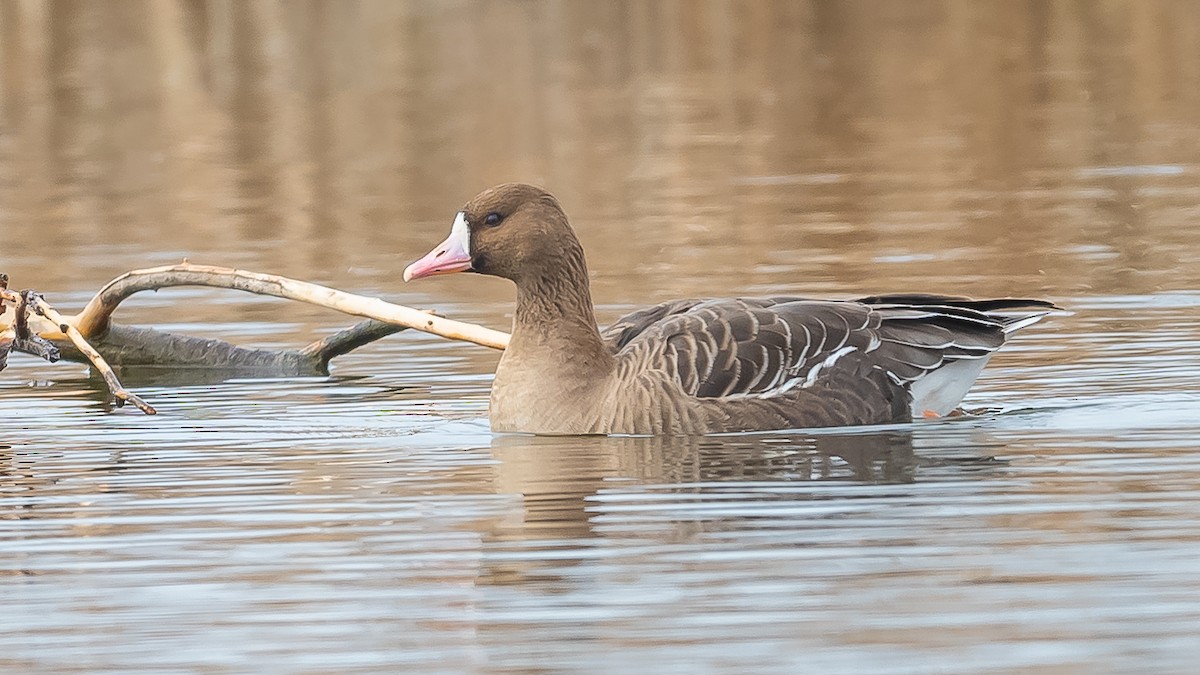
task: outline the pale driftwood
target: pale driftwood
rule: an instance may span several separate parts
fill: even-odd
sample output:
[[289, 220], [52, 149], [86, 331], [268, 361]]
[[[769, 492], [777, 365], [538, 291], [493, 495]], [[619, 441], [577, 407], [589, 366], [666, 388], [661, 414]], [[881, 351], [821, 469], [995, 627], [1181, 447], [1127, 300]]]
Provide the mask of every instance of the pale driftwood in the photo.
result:
[[[460, 339], [495, 348], [503, 348], [509, 335], [474, 325], [438, 317], [423, 311], [283, 277], [223, 267], [196, 265], [186, 262], [176, 265], [128, 272], [108, 283], [78, 315], [65, 317], [112, 363], [125, 367], [161, 367], [199, 369], [274, 376], [326, 375], [330, 360], [370, 342], [411, 327], [453, 339]], [[122, 325], [112, 322], [112, 314], [123, 300], [141, 291], [162, 289], [174, 286], [202, 286], [234, 289], [306, 302], [353, 314], [375, 317], [297, 350], [256, 349], [238, 346], [227, 342]], [[35, 331], [61, 348], [63, 359], [86, 362], [86, 358], [54, 324], [34, 315]]]
[[[61, 357], [56, 345], [40, 336], [31, 325], [29, 301], [32, 296], [31, 292], [21, 292], [9, 291], [7, 286], [8, 276], [0, 273], [0, 332], [0, 370], [7, 366], [7, 355], [13, 350], [33, 355], [53, 363]], [[34, 324], [48, 324], [47, 320], [34, 314]], [[15, 311], [10, 314], [5, 301], [15, 305]]]
[[79, 350], [87, 356], [93, 367], [103, 378], [117, 402], [118, 408], [126, 402], [134, 404], [138, 409], [148, 415], [156, 415], [156, 410], [137, 395], [124, 388], [103, 356], [90, 345], [77, 328], [71, 325], [51, 306], [36, 294], [27, 293], [30, 304], [39, 316], [43, 316], [58, 326], [60, 331], [64, 333]]
[[[18, 294], [12, 329], [13, 333], [12, 347], [18, 351], [28, 353], [53, 363], [57, 361], [60, 357], [59, 349], [52, 343], [33, 332], [29, 325], [29, 302], [37, 296], [31, 292], [26, 291]], [[6, 288], [0, 292], [7, 292]]]
[[509, 334], [476, 325], [435, 316], [424, 311], [281, 276], [215, 266], [198, 265], [185, 262], [180, 264], [132, 271], [118, 277], [105, 286], [71, 322], [85, 335], [101, 334], [108, 329], [113, 311], [126, 298], [138, 292], [176, 286], [204, 286], [234, 289], [304, 302], [346, 313], [497, 349], [504, 349], [508, 344]]
[[[89, 361], [106, 382], [119, 403], [132, 402], [150, 415], [155, 410], [121, 385], [108, 361], [127, 367], [152, 366], [283, 376], [328, 374], [328, 361], [363, 345], [408, 328], [499, 349], [505, 348], [510, 337], [506, 333], [440, 317], [432, 313], [285, 277], [223, 267], [194, 265], [185, 261], [181, 264], [128, 272], [107, 284], [77, 316], [63, 316], [31, 290], [18, 293], [7, 290], [8, 277], [0, 274], [0, 296], [19, 307], [6, 317], [7, 307], [0, 301], [0, 369], [10, 349], [30, 353], [54, 361], [61, 355], [70, 360]], [[298, 350], [274, 350], [239, 347], [224, 341], [171, 334], [152, 329], [123, 326], [112, 321], [112, 314], [123, 300], [143, 290], [156, 290], [176, 286], [202, 286], [233, 289], [305, 302], [368, 319]]]
[[36, 339], [28, 333], [27, 318], [30, 311], [54, 324], [62, 334], [66, 335], [80, 352], [87, 356], [93, 367], [102, 377], [117, 402], [118, 408], [127, 402], [132, 403], [147, 415], [156, 415], [156, 410], [137, 395], [124, 388], [103, 356], [92, 347], [81, 333], [39, 295], [31, 291], [26, 291], [16, 294], [6, 289], [0, 289], [0, 296], [16, 304], [14, 327], [15, 338], [12, 343], [16, 346], [20, 340], [25, 340], [42, 350], [41, 355], [49, 360], [57, 360], [57, 349], [51, 346], [48, 350], [40, 337]]

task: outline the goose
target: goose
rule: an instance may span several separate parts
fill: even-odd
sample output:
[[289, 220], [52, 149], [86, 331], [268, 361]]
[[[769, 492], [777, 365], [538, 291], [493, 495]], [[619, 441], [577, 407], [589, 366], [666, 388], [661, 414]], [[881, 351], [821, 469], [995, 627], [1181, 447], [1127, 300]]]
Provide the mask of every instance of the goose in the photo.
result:
[[824, 300], [790, 296], [673, 300], [626, 315], [602, 331], [597, 326], [584, 252], [556, 198], [541, 188], [512, 182], [482, 191], [455, 214], [449, 238], [404, 270], [404, 281], [466, 271], [508, 279], [516, 285], [516, 306], [510, 342], [498, 364], [490, 395], [489, 414], [492, 431], [563, 435], [605, 434], [682, 435], [900, 423], [953, 412], [990, 358], [1011, 334], [1040, 320], [1058, 307], [1047, 301], [1023, 299], [982, 300], [927, 294], [879, 295], [852, 300]]

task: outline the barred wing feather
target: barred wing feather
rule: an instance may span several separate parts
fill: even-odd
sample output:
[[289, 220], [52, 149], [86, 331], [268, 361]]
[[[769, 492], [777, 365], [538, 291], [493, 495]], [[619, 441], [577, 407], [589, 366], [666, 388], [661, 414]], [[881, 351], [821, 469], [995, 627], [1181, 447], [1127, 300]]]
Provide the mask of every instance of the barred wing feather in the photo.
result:
[[639, 352], [649, 365], [674, 371], [684, 392], [698, 398], [775, 397], [835, 375], [835, 364], [851, 354], [883, 372], [897, 385], [911, 391], [916, 383], [950, 363], [976, 359], [978, 367], [946, 369], [957, 377], [970, 376], [966, 383], [927, 383], [926, 389], [965, 391], [991, 354], [1003, 344], [1006, 334], [1041, 318], [1055, 306], [1039, 301], [1017, 300], [972, 301], [964, 298], [924, 295], [872, 296], [855, 301], [825, 301], [791, 297], [713, 300], [683, 300], [666, 303], [624, 317], [602, 334], [613, 353]]

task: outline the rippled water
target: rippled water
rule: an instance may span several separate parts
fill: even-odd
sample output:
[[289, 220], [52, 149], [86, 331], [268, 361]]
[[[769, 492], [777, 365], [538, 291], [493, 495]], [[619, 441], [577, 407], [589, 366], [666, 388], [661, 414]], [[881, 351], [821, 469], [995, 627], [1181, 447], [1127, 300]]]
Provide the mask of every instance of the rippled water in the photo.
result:
[[[991, 365], [966, 402], [990, 414], [889, 428], [672, 439], [503, 437], [487, 431], [486, 400], [496, 353], [405, 332], [337, 360], [331, 378], [221, 380], [195, 372], [130, 371], [123, 377], [161, 411], [155, 418], [107, 408], [100, 384], [81, 367], [14, 356], [0, 383], [0, 670], [16, 672], [258, 672], [539, 671], [682, 672], [1190, 672], [1200, 653], [1200, 135], [1195, 7], [1183, 3], [906, 4], [881, 11], [868, 3], [650, 4], [437, 3], [5, 5], [0, 9], [0, 268], [69, 309], [121, 271], [181, 258], [290, 274], [503, 328], [510, 318], [512, 289], [498, 280], [446, 277], [403, 286], [398, 271], [441, 239], [457, 206], [490, 181], [538, 180], [560, 194], [587, 248], [601, 320], [668, 297], [794, 293], [834, 297], [899, 290], [1049, 297], [1072, 311], [1025, 331]], [[296, 347], [349, 322], [323, 311], [223, 292], [181, 288], [130, 300], [119, 320], [259, 345]], [[507, 31], [539, 38], [502, 47], [481, 39]]]

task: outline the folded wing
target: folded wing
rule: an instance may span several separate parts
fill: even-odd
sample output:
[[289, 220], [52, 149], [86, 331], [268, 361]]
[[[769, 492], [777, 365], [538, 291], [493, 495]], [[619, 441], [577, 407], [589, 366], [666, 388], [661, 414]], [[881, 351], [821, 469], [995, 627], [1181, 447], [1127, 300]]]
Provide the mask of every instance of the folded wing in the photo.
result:
[[712, 300], [682, 300], [655, 306], [624, 317], [602, 334], [615, 354], [629, 349], [675, 373], [684, 392], [698, 398], [777, 397], [838, 375], [837, 364], [846, 357], [880, 370], [914, 398], [914, 413], [929, 399], [942, 414], [957, 404], [993, 352], [1003, 344], [1006, 334], [1038, 320], [1054, 308], [1050, 303], [1026, 300], [983, 300], [927, 295], [889, 295], [850, 301], [823, 301], [794, 297]]

